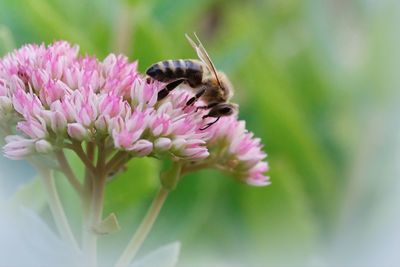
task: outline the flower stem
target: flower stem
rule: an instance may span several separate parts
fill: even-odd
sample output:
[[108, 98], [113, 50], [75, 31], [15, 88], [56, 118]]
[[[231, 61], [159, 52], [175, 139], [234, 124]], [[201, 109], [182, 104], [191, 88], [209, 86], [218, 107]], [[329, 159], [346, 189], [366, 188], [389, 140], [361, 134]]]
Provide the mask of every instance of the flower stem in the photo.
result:
[[[83, 192], [81, 205], [82, 207], [82, 221], [83, 219], [82, 226], [82, 248], [85, 254], [85, 255], [89, 255], [91, 239], [90, 224], [90, 209], [93, 192], [93, 183], [94, 177], [93, 173], [89, 170], [87, 166], [85, 166], [85, 173], [83, 187]], [[93, 164], [95, 149], [94, 143], [91, 142], [87, 143], [86, 152], [88, 160]]]
[[104, 196], [105, 176], [101, 175], [100, 177], [96, 177], [93, 182], [93, 192], [91, 203], [90, 211], [90, 215], [86, 224], [87, 237], [86, 242], [86, 251], [88, 258], [90, 266], [97, 266], [97, 234], [95, 231], [96, 226], [100, 224], [102, 217], [103, 206], [104, 200]]
[[74, 144], [66, 144], [65, 147], [73, 150], [78, 156], [82, 161], [88, 170], [94, 175], [96, 174], [96, 170], [93, 164], [93, 162], [91, 162], [85, 152], [83, 151], [81, 143], [77, 142], [72, 143]]
[[72, 186], [76, 191], [79, 195], [81, 198], [83, 191], [82, 185], [79, 181], [75, 175], [65, 156], [64, 152], [61, 150], [55, 152], [56, 157], [59, 163], [61, 171], [63, 172]]
[[151, 229], [165, 201], [168, 195], [169, 191], [163, 187], [161, 187], [158, 192], [145, 216], [136, 232], [128, 244], [126, 248], [123, 253], [118, 260], [115, 266], [118, 267], [123, 267], [128, 266], [135, 256]]
[[168, 168], [160, 173], [161, 186], [151, 205], [141, 223], [139, 227], [132, 238], [129, 242], [127, 246], [115, 265], [117, 267], [123, 267], [128, 266], [135, 256], [151, 229], [170, 191], [172, 191], [176, 186], [181, 176], [182, 167], [182, 163], [178, 162], [172, 162], [172, 165]]
[[[87, 193], [85, 192], [91, 191], [93, 176], [92, 178], [92, 174], [90, 171], [86, 166], [85, 168], [85, 174], [83, 188], [83, 189], [86, 195]], [[91, 161], [92, 165], [94, 160], [95, 147], [94, 143], [90, 142], [87, 143], [86, 151], [87, 157], [90, 163]]]
[[49, 207], [52, 213], [58, 230], [63, 239], [70, 244], [73, 249], [77, 252], [79, 252], [79, 248], [70, 227], [66, 216], [59, 197], [56, 187], [53, 175], [52, 176], [52, 171], [46, 168], [42, 167], [38, 167], [38, 170], [41, 175], [43, 184], [47, 194]]
[[106, 163], [105, 168], [106, 173], [108, 174], [117, 169], [120, 165], [120, 164], [124, 163], [127, 158], [129, 158], [129, 154], [127, 152], [123, 151], [120, 151], [117, 153]]
[[[104, 200], [104, 194], [106, 178], [106, 174], [104, 170], [106, 156], [104, 144], [104, 140], [99, 143], [98, 148], [98, 153], [97, 163], [95, 169], [96, 176], [92, 176], [92, 190], [88, 193], [91, 197], [85, 199], [89, 199], [90, 203], [84, 203], [84, 206], [89, 207], [89, 215], [84, 215], [85, 221], [84, 238], [83, 240], [84, 244], [83, 244], [85, 252], [88, 258], [88, 265], [93, 266], [97, 266], [97, 234], [95, 230], [97, 226], [101, 223], [102, 219], [103, 208]], [[89, 157], [92, 162], [94, 157]]]

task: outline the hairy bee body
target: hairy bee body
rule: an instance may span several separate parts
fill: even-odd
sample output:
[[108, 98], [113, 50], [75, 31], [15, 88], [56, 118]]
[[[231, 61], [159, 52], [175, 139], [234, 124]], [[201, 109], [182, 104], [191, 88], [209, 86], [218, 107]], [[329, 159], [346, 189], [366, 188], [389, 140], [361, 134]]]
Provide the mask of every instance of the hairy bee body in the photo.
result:
[[202, 129], [206, 129], [218, 121], [221, 116], [228, 116], [234, 113], [237, 109], [237, 105], [228, 102], [233, 94], [233, 88], [228, 78], [223, 72], [217, 71], [215, 67], [200, 41], [195, 34], [198, 44], [197, 44], [186, 34], [188, 40], [197, 53], [200, 60], [190, 59], [166, 60], [158, 62], [152, 65], [147, 69], [146, 74], [153, 79], [167, 84], [163, 89], [158, 92], [158, 100], [162, 100], [173, 90], [182, 83], [188, 85], [194, 92], [194, 96], [187, 101], [186, 106], [192, 106], [199, 98], [207, 105], [197, 107], [197, 109], [208, 109], [209, 113], [202, 118], [212, 117], [217, 118], [214, 122], [209, 123]]
[[177, 60], [167, 60], [158, 62], [149, 67], [145, 73], [154, 79], [161, 82], [170, 83], [178, 80], [188, 84], [195, 92], [202, 92], [201, 99], [208, 104], [213, 103], [219, 103], [228, 101], [231, 96], [232, 86], [224, 73], [218, 71], [218, 75], [220, 82], [223, 86], [220, 85], [214, 75], [210, 72], [205, 64], [199, 60], [191, 59], [181, 59]]

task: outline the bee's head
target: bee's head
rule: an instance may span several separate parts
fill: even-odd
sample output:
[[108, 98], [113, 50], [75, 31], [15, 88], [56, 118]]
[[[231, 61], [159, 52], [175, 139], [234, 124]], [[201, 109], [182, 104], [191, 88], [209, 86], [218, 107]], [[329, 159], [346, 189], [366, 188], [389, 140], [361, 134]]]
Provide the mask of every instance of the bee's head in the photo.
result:
[[229, 103], [219, 103], [211, 108], [209, 112], [206, 116], [207, 117], [218, 117], [229, 116], [235, 113], [237, 109], [237, 105]]
[[205, 130], [214, 124], [222, 117], [229, 116], [237, 112], [238, 106], [239, 105], [228, 103], [219, 103], [217, 104], [216, 104], [212, 107], [207, 115], [203, 116], [203, 119], [210, 117], [215, 117], [216, 119], [212, 122], [208, 123], [203, 127], [199, 130]]

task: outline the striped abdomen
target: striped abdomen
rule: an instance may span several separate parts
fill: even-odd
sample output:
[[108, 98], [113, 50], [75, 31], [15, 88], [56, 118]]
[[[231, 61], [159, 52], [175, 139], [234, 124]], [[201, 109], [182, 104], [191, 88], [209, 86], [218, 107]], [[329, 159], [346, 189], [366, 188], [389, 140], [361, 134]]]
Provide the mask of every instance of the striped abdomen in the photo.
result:
[[163, 82], [170, 82], [181, 79], [185, 80], [193, 87], [200, 85], [202, 81], [203, 73], [202, 63], [197, 60], [167, 60], [156, 63], [149, 67], [149, 68], [145, 73], [154, 79]]

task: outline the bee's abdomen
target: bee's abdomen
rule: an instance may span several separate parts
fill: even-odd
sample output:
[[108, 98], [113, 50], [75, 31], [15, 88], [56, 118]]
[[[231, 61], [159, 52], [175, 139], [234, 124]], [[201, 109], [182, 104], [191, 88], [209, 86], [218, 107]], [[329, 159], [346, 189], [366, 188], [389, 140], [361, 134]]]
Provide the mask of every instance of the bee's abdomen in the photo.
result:
[[145, 73], [156, 80], [163, 82], [170, 82], [179, 79], [183, 79], [187, 80], [190, 85], [195, 86], [202, 82], [203, 70], [201, 63], [195, 60], [166, 60], [153, 64]]

